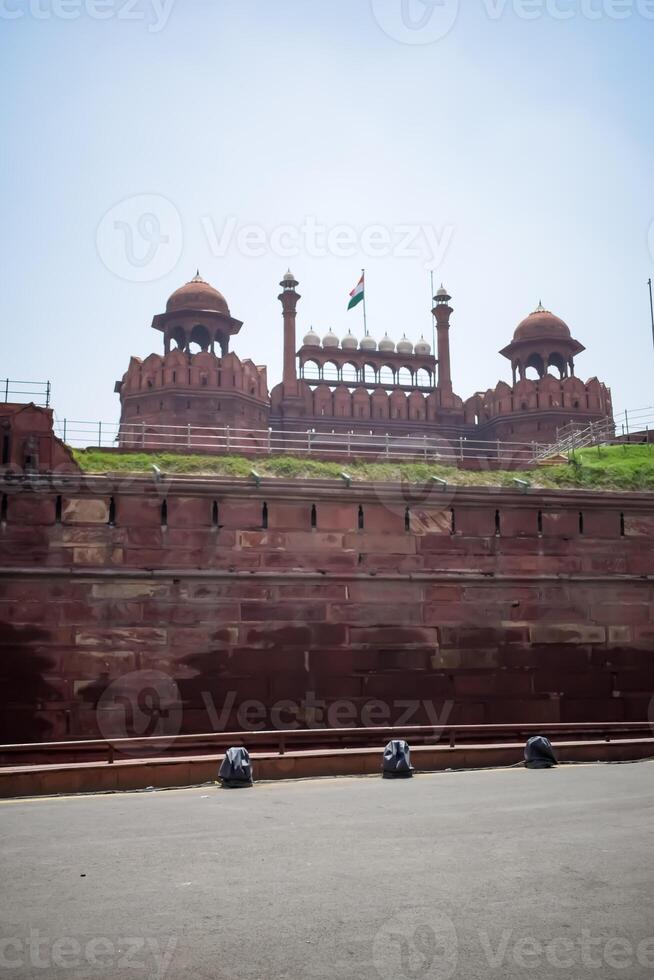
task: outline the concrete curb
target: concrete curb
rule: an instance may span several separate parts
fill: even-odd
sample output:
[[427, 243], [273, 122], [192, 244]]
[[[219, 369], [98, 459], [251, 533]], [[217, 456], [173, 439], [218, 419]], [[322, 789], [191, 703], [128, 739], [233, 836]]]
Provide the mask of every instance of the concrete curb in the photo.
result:
[[[0, 799], [91, 792], [110, 792], [149, 788], [168, 788], [196, 785], [216, 780], [222, 755], [213, 754], [202, 756], [124, 760], [113, 763], [97, 762], [62, 765], [9, 767], [0, 769]], [[271, 780], [334, 776], [381, 774], [382, 749], [365, 748], [292, 752], [282, 755], [275, 753], [251, 753], [255, 780]], [[453, 748], [446, 746], [416, 746], [411, 749], [413, 763], [417, 771], [434, 771], [511, 766], [522, 763], [524, 745], [515, 743], [470, 745]], [[560, 762], [623, 762], [654, 758], [654, 738], [611, 741], [570, 741], [553, 743]]]

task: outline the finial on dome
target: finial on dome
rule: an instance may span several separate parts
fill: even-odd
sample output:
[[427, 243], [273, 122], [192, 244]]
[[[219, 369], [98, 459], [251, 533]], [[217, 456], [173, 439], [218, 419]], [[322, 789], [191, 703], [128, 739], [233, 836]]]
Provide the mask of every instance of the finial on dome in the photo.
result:
[[546, 311], [542, 303], [542, 300], [539, 299], [539, 302], [537, 307], [535, 311], [533, 312], [546, 312]]

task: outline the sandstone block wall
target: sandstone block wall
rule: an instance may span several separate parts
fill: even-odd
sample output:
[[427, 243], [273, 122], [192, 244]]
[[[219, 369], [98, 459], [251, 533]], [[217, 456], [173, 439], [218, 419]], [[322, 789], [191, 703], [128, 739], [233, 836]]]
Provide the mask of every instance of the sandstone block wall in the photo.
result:
[[181, 729], [188, 732], [288, 724], [456, 723], [639, 720], [647, 718], [654, 687], [654, 502], [650, 495], [423, 488], [289, 481], [165, 480], [59, 477], [55, 485], [47, 481], [3, 485], [0, 536], [0, 740], [4, 742], [98, 734], [97, 705], [114, 682], [135, 672], [158, 671], [173, 679], [182, 701]]

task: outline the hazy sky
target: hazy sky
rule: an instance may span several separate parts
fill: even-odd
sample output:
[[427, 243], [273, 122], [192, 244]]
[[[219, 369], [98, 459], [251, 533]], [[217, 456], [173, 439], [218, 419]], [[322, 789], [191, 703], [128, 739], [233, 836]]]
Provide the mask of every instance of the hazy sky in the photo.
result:
[[429, 268], [453, 295], [452, 371], [455, 390], [464, 397], [510, 377], [510, 365], [497, 353], [538, 301], [564, 318], [587, 349], [577, 360], [577, 373], [585, 379], [595, 375], [612, 386], [616, 410], [651, 405], [654, 358], [646, 282], [654, 272], [653, 0], [460, 0], [369, 0], [0, 0], [2, 255], [0, 321], [4, 327], [0, 376], [51, 381], [58, 417], [116, 420], [119, 406], [112, 385], [126, 370], [130, 356], [162, 350], [161, 335], [149, 325], [172, 291], [199, 271], [226, 296], [233, 315], [245, 322], [233, 349], [268, 366], [270, 387], [280, 379], [282, 331], [278, 281], [289, 264], [300, 282], [299, 337], [308, 329], [362, 332], [361, 307], [346, 313], [347, 295], [366, 266], [369, 331], [414, 340], [430, 329]]

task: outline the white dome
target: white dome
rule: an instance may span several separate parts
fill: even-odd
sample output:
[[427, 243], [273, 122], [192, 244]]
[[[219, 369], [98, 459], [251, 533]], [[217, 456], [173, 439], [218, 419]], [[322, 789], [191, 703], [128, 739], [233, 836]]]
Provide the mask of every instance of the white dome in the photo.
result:
[[304, 336], [303, 341], [304, 346], [320, 346], [320, 338], [318, 334], [311, 327], [308, 333]]
[[360, 342], [360, 349], [364, 350], [373, 351], [377, 349], [377, 342], [371, 336], [367, 335], [368, 336], [364, 336]]
[[351, 350], [356, 350], [358, 346], [358, 342], [356, 338], [352, 335], [351, 331], [348, 331], [348, 334], [342, 339], [341, 344], [341, 348]]
[[403, 335], [402, 339], [398, 342], [397, 347], [397, 351], [402, 354], [409, 354], [413, 353], [413, 345], [406, 337], [406, 335]]
[[389, 336], [387, 333], [379, 343], [379, 351], [390, 352], [395, 350], [395, 344]]
[[322, 340], [323, 347], [336, 348], [339, 346], [339, 340], [335, 333], [330, 329], [327, 334], [323, 338], [323, 342]]
[[431, 347], [429, 343], [425, 340], [423, 335], [420, 339], [416, 344], [414, 350], [415, 354], [420, 355], [427, 355], [431, 354]]

